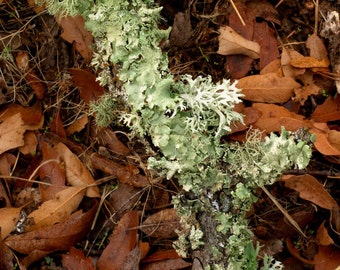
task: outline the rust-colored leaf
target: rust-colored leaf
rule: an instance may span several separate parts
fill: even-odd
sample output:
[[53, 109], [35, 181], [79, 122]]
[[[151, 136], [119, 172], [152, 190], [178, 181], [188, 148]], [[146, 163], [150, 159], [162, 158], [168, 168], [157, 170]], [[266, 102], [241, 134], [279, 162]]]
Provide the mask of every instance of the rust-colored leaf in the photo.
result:
[[0, 238], [0, 269], [9, 270], [16, 269], [16, 267], [14, 265], [14, 261], [15, 261], [13, 252], [9, 247], [5, 245], [3, 241]]
[[293, 79], [292, 78], [280, 77], [275, 73], [268, 73], [261, 75], [254, 75], [245, 77], [240, 79], [237, 84], [238, 88], [242, 89], [242, 94], [246, 95], [243, 98], [247, 100], [259, 102], [276, 103], [283, 103], [289, 100], [293, 94], [294, 88], [300, 87], [300, 84]]
[[33, 219], [33, 225], [26, 228], [27, 231], [30, 231], [49, 226], [61, 222], [65, 220], [77, 209], [79, 204], [83, 198], [85, 191], [83, 187], [66, 187], [63, 190], [58, 192], [53, 199], [46, 201], [36, 210], [29, 214], [29, 218]]
[[297, 259], [302, 262], [306, 264], [313, 265], [314, 263], [314, 261], [306, 259], [301, 256], [299, 251], [293, 244], [290, 238], [286, 238], [286, 243], [288, 251]]
[[325, 221], [323, 221], [321, 225], [319, 227], [317, 231], [316, 238], [316, 243], [319, 245], [327, 246], [333, 244], [335, 244], [334, 243], [333, 239], [329, 236], [327, 229], [325, 226]]
[[318, 252], [314, 257], [315, 266], [314, 270], [335, 270], [339, 269], [340, 261], [340, 250], [338, 247], [331, 245], [327, 246], [319, 246], [318, 248]]
[[48, 144], [44, 141], [40, 144], [42, 145], [41, 149], [42, 155], [42, 165], [39, 169], [39, 177], [41, 182], [47, 183], [52, 185], [45, 185], [43, 183], [39, 185], [39, 189], [42, 197], [42, 201], [46, 201], [54, 198], [56, 193], [62, 190], [66, 183], [65, 172], [60, 163], [57, 161], [58, 157], [58, 153]]
[[64, 267], [69, 270], [78, 270], [76, 269], [83, 270], [95, 270], [95, 267], [92, 261], [91, 257], [89, 257], [85, 258], [85, 256], [83, 252], [73, 247], [71, 247], [69, 253], [70, 254], [63, 254], [62, 257], [62, 261], [63, 267]]
[[299, 68], [294, 68], [290, 63], [292, 59], [297, 58], [303, 57], [303, 55], [292, 49], [284, 48], [283, 48], [282, 52], [281, 61], [282, 71], [285, 77], [295, 78], [295, 77], [304, 73], [305, 71], [305, 69]]
[[66, 132], [64, 128], [63, 123], [60, 116], [60, 110], [58, 110], [55, 114], [52, 121], [51, 120], [50, 126], [51, 132], [53, 132], [58, 135], [58, 136], [62, 138], [66, 138]]
[[90, 47], [93, 42], [93, 37], [90, 32], [86, 30], [85, 26], [85, 22], [81, 15], [77, 15], [79, 16], [73, 17], [69, 16], [61, 18], [56, 17], [58, 24], [63, 28], [63, 32], [61, 35], [61, 37], [70, 43], [75, 45], [76, 50], [77, 50], [87, 63], [89, 63], [92, 57], [93, 53], [92, 49]]
[[321, 153], [324, 155], [329, 155], [340, 156], [340, 149], [335, 145], [333, 145], [329, 139], [329, 133], [330, 131], [326, 123], [314, 123], [314, 128], [311, 129], [310, 132], [315, 134], [316, 136], [316, 140], [314, 143], [315, 148]]
[[314, 74], [310, 71], [308, 70], [298, 78], [302, 81], [303, 85], [302, 87], [296, 88], [294, 90], [295, 95], [292, 100], [298, 102], [302, 105], [304, 105], [305, 101], [307, 100], [309, 96], [314, 95], [318, 95], [321, 90], [321, 88], [315, 84], [314, 79]]
[[331, 209], [334, 207], [338, 208], [338, 204], [333, 198], [325, 189], [321, 183], [311, 175], [306, 174], [304, 175], [286, 175], [282, 176], [281, 180], [284, 181], [286, 187], [290, 188], [299, 192], [299, 196], [304, 199], [310, 201], [319, 206], [326, 209]]
[[340, 95], [337, 95], [335, 98], [329, 97], [327, 99], [323, 104], [317, 106], [311, 117], [316, 121], [319, 122], [326, 122], [331, 121], [340, 120]]
[[138, 219], [138, 215], [137, 211], [129, 211], [122, 217], [113, 233], [109, 238], [110, 243], [105, 249], [100, 257], [97, 262], [97, 266], [98, 270], [120, 270], [124, 264], [127, 256], [135, 247], [137, 243], [137, 233]]
[[14, 228], [19, 218], [20, 210], [20, 208], [8, 207], [4, 208], [0, 208], [0, 233], [1, 239], [5, 239], [8, 235]]
[[79, 118], [66, 128], [66, 131], [67, 135], [71, 135], [75, 133], [75, 132], [79, 132], [84, 129], [89, 120], [87, 114], [84, 114], [79, 117]]
[[175, 230], [180, 229], [180, 221], [175, 209], [165, 209], [158, 212], [154, 214], [149, 217], [143, 222], [143, 226], [141, 228], [142, 231], [149, 236], [161, 239], [166, 239], [176, 237], [178, 236]]
[[244, 107], [238, 111], [240, 113], [245, 116], [243, 118], [243, 123], [240, 122], [234, 123], [231, 125], [231, 133], [239, 132], [247, 129], [250, 125], [254, 123], [261, 117], [262, 113], [258, 110], [256, 108], [250, 107]]
[[173, 249], [169, 249], [171, 250], [158, 250], [154, 252], [148, 256], [144, 259], [143, 258], [143, 263], [147, 262], [160, 261], [166, 259], [171, 259], [180, 258], [180, 257], [177, 252]]
[[[69, 183], [74, 186], [82, 186], [82, 187], [91, 185], [95, 183], [95, 181], [93, 177], [89, 171], [79, 159], [78, 157], [71, 152], [67, 146], [62, 143], [58, 143], [54, 148], [57, 153], [61, 156], [65, 164], [66, 178]], [[86, 196], [91, 197], [100, 197], [99, 188], [96, 186], [92, 186], [87, 188], [86, 192]]]
[[90, 228], [98, 206], [98, 202], [88, 211], [82, 214], [82, 211], [78, 211], [71, 215], [68, 219], [63, 222], [37, 230], [17, 235], [11, 235], [5, 240], [5, 244], [12, 249], [23, 254], [29, 255], [24, 259], [23, 263], [26, 267], [33, 262], [38, 260], [52, 252], [59, 250], [68, 250], [85, 236]]
[[100, 144], [108, 148], [113, 152], [120, 155], [124, 156], [128, 155], [130, 151], [118, 138], [115, 132], [108, 128], [102, 129], [96, 128], [95, 133], [96, 131], [96, 138]]
[[92, 73], [88, 71], [82, 69], [74, 68], [69, 68], [70, 73], [72, 74], [72, 78], [79, 90], [81, 98], [88, 104], [92, 101], [96, 100], [104, 93], [104, 89], [99, 83], [96, 79], [96, 76]]

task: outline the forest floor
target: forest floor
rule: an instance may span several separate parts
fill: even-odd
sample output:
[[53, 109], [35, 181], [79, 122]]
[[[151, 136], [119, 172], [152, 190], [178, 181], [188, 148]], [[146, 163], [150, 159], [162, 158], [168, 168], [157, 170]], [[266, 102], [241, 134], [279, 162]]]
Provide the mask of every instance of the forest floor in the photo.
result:
[[[82, 17], [58, 19], [43, 9], [21, 0], [0, 0], [0, 177], [0, 269], [112, 269], [108, 265], [121, 265], [120, 269], [183, 269], [191, 269], [192, 259], [179, 257], [172, 246], [180, 223], [171, 203], [171, 196], [182, 191], [175, 179], [167, 180], [162, 177], [151, 183], [147, 163], [148, 153], [145, 149], [143, 140], [130, 138], [128, 129], [117, 122], [106, 128], [97, 126], [89, 104], [107, 91], [96, 82], [96, 71], [90, 66], [92, 35], [85, 29]], [[260, 129], [264, 135], [281, 131], [281, 125], [291, 131], [301, 130], [300, 138], [306, 139], [308, 131], [317, 135], [311, 162], [305, 170], [290, 169], [270, 189], [273, 199], [258, 190], [259, 199], [248, 212], [249, 226], [263, 251], [284, 263], [286, 269], [336, 269], [340, 264], [340, 213], [338, 205], [340, 201], [340, 97], [340, 83], [336, 83], [340, 78], [339, 1], [297, 1], [293, 0], [273, 1], [235, 1], [235, 8], [226, 0], [199, 1], [195, 0], [158, 1], [163, 7], [159, 28], [173, 27], [170, 36], [161, 46], [168, 55], [170, 69], [175, 76], [185, 74], [211, 76], [216, 82], [226, 78], [239, 81], [239, 87], [243, 89], [244, 100], [236, 109], [245, 115], [245, 125], [238, 125], [226, 139], [240, 142], [245, 141], [249, 127]], [[303, 234], [297, 231], [283, 213], [288, 213], [297, 223]], [[284, 210], [279, 210], [276, 203], [280, 203]], [[112, 77], [116, 67], [112, 66]]]

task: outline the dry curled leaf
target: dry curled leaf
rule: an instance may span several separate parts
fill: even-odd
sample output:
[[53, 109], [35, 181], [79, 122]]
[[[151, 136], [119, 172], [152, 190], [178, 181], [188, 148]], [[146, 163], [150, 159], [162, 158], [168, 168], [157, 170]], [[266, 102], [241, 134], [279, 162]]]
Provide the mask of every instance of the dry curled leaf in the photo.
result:
[[331, 121], [340, 120], [340, 95], [338, 95], [334, 98], [332, 97], [328, 97], [326, 101], [322, 104], [317, 106], [311, 117], [316, 121], [319, 122], [327, 122]]
[[300, 84], [293, 79], [292, 78], [280, 77], [275, 73], [268, 73], [261, 75], [254, 75], [245, 77], [240, 79], [237, 84], [238, 88], [242, 89], [243, 98], [247, 100], [259, 102], [276, 103], [284, 103], [290, 99], [294, 91], [294, 89], [300, 87]]
[[219, 32], [220, 32], [219, 39], [219, 48], [217, 53], [224, 55], [230, 55], [239, 54], [246, 55], [254, 59], [258, 59], [260, 56], [260, 45], [256, 42], [251, 41], [246, 39], [239, 34], [230, 27], [225, 25], [224, 27], [220, 27]]

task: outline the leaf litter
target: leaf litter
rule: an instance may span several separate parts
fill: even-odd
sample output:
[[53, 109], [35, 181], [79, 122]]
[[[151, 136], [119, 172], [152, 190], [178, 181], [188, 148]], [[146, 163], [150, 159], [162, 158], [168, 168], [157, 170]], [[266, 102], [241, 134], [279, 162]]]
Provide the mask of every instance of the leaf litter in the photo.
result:
[[[115, 265], [120, 269], [131, 269], [140, 265], [141, 269], [174, 269], [189, 268], [191, 264], [174, 254], [171, 241], [177, 237], [176, 232], [180, 225], [171, 204], [171, 194], [178, 192], [180, 188], [175, 182], [167, 182], [147, 170], [146, 160], [150, 153], [145, 153], [143, 142], [131, 141], [126, 128], [118, 125], [104, 130], [96, 127], [90, 114], [88, 104], [96, 100], [106, 91], [96, 80], [96, 72], [87, 66], [93, 54], [90, 47], [94, 38], [85, 28], [81, 17], [60, 19], [44, 14], [36, 16], [29, 8], [16, 19], [24, 21], [36, 20], [38, 27], [32, 28], [8, 28], [9, 34], [36, 37], [16, 43], [5, 36], [3, 44], [14, 51], [1, 61], [0, 149], [2, 184], [0, 216], [2, 269], [12, 269], [16, 259], [22, 269], [38, 263], [46, 256], [62, 255], [59, 265], [87, 269], [103, 269]], [[292, 246], [291, 238], [297, 243], [298, 237], [295, 229], [285, 229], [284, 239], [274, 239], [281, 232], [278, 227], [289, 228], [286, 221], [263, 193], [251, 211], [249, 219], [256, 236], [265, 247], [272, 247], [274, 241], [279, 247], [272, 254], [288, 265], [281, 253], [283, 241], [288, 247], [288, 252], [299, 261], [315, 264], [315, 269], [334, 269], [338, 264], [338, 233], [340, 229], [337, 215], [339, 198], [337, 178], [340, 152], [339, 111], [335, 83], [334, 54], [317, 33], [309, 32], [313, 25], [308, 15], [305, 24], [292, 22], [285, 10], [295, 10], [310, 15], [314, 14], [314, 10], [296, 6], [295, 2], [287, 0], [275, 7], [268, 1], [250, 1], [235, 3], [245, 27], [234, 10], [216, 0], [190, 10], [163, 2], [169, 26], [173, 20], [178, 33], [173, 32], [170, 41], [169, 56], [170, 68], [177, 74], [211, 74], [216, 81], [226, 77], [239, 80], [238, 86], [243, 88], [244, 103], [237, 109], [245, 115], [245, 124], [236, 123], [229, 140], [243, 140], [248, 129], [257, 127], [262, 133], [280, 132], [282, 124], [287, 130], [303, 132], [305, 128], [316, 135], [314, 147], [315, 157], [306, 171], [292, 170], [270, 189], [272, 195], [286, 204], [287, 209], [308, 237], [303, 247]], [[47, 62], [39, 56], [50, 54], [42, 44], [46, 38], [59, 46], [54, 65], [50, 57]], [[9, 5], [3, 1], [1, 13], [5, 21], [16, 23], [9, 20]], [[185, 41], [176, 42], [180, 29], [185, 29]], [[102, 185], [111, 187], [110, 195], [104, 197]], [[32, 49], [41, 46], [41, 51], [35, 55]], [[21, 200], [20, 206], [15, 205], [15, 197]], [[294, 40], [303, 40], [303, 44], [294, 44]], [[308, 242], [317, 242], [316, 250]], [[102, 200], [100, 209], [97, 202], [101, 196]], [[91, 258], [98, 258], [96, 267]], [[323, 11], [328, 11], [326, 6], [320, 6]], [[310, 210], [311, 205], [320, 211]], [[278, 34], [282, 43], [276, 42]], [[304, 28], [300, 33], [296, 28]], [[33, 197], [35, 191], [40, 195]], [[61, 28], [56, 31], [57, 23]]]

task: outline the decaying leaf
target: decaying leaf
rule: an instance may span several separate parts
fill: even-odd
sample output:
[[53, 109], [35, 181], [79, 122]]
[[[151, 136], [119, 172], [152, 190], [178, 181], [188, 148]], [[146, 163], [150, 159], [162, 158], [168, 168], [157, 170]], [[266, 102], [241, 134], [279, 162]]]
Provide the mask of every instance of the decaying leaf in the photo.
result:
[[180, 221], [175, 209], [165, 209], [158, 212], [154, 214], [149, 217], [143, 222], [143, 226], [141, 228], [142, 231], [149, 236], [161, 239], [167, 239], [179, 236], [175, 231], [180, 228]]
[[66, 128], [66, 131], [67, 135], [71, 135], [75, 133], [75, 132], [79, 132], [84, 129], [89, 120], [87, 114], [82, 114], [79, 118]]
[[[311, 129], [310, 132], [315, 134], [316, 136], [316, 140], [314, 143], [315, 148], [321, 153], [326, 156], [331, 155], [336, 156], [340, 156], [340, 150], [337, 146], [332, 144], [332, 143], [329, 139], [329, 135], [330, 130], [328, 127], [326, 123], [315, 123], [313, 124], [314, 128]], [[334, 136], [334, 134], [330, 136], [332, 137], [330, 138], [334, 140], [336, 137], [336, 133]]]
[[21, 262], [26, 267], [32, 263], [46, 256], [50, 253], [58, 250], [65, 251], [69, 250], [71, 246], [75, 245], [80, 240], [84, 237], [90, 228], [98, 206], [98, 202], [88, 211], [83, 214], [81, 210], [74, 213], [65, 221], [48, 227], [17, 235], [11, 235], [5, 240], [5, 244], [12, 249], [23, 254], [29, 255]]
[[314, 95], [318, 95], [321, 90], [321, 88], [314, 83], [314, 78], [313, 73], [309, 70], [308, 69], [305, 73], [298, 77], [298, 79], [302, 81], [303, 85], [303, 86], [294, 89], [295, 96], [293, 97], [293, 101], [299, 102], [303, 106], [306, 100], [307, 100], [309, 96]]
[[38, 144], [38, 140], [36, 134], [32, 131], [26, 131], [24, 135], [24, 144], [23, 146], [19, 148], [20, 152], [25, 155], [29, 154], [33, 155], [36, 153], [36, 149]]
[[[53, 148], [58, 152], [65, 164], [66, 178], [69, 183], [74, 186], [79, 186], [83, 187], [96, 183], [92, 175], [80, 160], [77, 156], [72, 153], [67, 146], [61, 143], [59, 143]], [[92, 186], [87, 188], [86, 192], [86, 196], [91, 197], [100, 197], [99, 190], [97, 186]]]
[[284, 181], [286, 187], [293, 189], [299, 192], [299, 196], [304, 199], [310, 201], [319, 206], [326, 209], [331, 209], [334, 207], [338, 208], [338, 204], [333, 198], [325, 189], [322, 184], [318, 181], [312, 176], [307, 174], [305, 175], [299, 175], [301, 176], [293, 175], [288, 175], [282, 176], [281, 180]]
[[309, 57], [305, 56], [306, 57], [295, 58], [291, 59], [290, 63], [293, 67], [298, 68], [313, 68], [328, 67], [330, 63], [331, 62], [327, 59], [325, 59], [319, 60], [313, 57]]
[[305, 69], [293, 67], [290, 63], [292, 59], [304, 57], [302, 55], [293, 49], [283, 48], [282, 52], [281, 61], [282, 71], [284, 76], [287, 77], [294, 78], [299, 75], [303, 74], [305, 71]]
[[2, 240], [6, 238], [8, 235], [14, 228], [19, 218], [20, 210], [22, 209], [18, 208], [11, 207], [8, 207], [4, 208], [0, 208], [0, 235]]
[[246, 55], [254, 59], [258, 59], [260, 56], [260, 45], [256, 42], [251, 41], [246, 39], [233, 30], [230, 26], [223, 26], [225, 27], [220, 27], [219, 32], [220, 32], [219, 39], [219, 48], [217, 53], [224, 55], [230, 55], [239, 54]]
[[290, 99], [293, 93], [294, 89], [302, 86], [292, 78], [280, 77], [275, 73], [268, 73], [261, 75], [254, 75], [245, 77], [240, 79], [237, 84], [238, 88], [242, 89], [243, 98], [247, 100], [259, 102], [276, 103], [284, 103]]
[[318, 252], [314, 257], [315, 266], [314, 270], [337, 270], [339, 269], [340, 261], [340, 251], [338, 247], [331, 245], [327, 246], [319, 246], [318, 248]]
[[97, 262], [97, 266], [98, 270], [120, 270], [124, 264], [129, 253], [136, 247], [137, 241], [138, 211], [129, 211], [122, 217], [113, 233], [109, 238], [110, 243], [104, 250], [101, 255]]
[[56, 17], [58, 24], [63, 28], [63, 32], [61, 35], [61, 37], [70, 43], [74, 43], [77, 50], [88, 64], [92, 58], [93, 52], [90, 47], [93, 41], [92, 34], [86, 30], [85, 26], [85, 22], [81, 15], [74, 17], [69, 16], [61, 18]]
[[328, 58], [328, 52], [322, 40], [317, 34], [313, 33], [313, 34], [309, 36], [306, 42], [306, 46], [310, 51], [309, 55], [312, 57], [316, 58], [317, 60], [321, 61], [325, 59], [329, 61]]
[[38, 209], [29, 214], [28, 218], [31, 218], [34, 223], [33, 225], [26, 228], [27, 231], [30, 231], [49, 226], [64, 221], [78, 208], [79, 204], [84, 197], [85, 189], [84, 187], [64, 187], [66, 188], [56, 194], [55, 193], [55, 198], [44, 202]]

